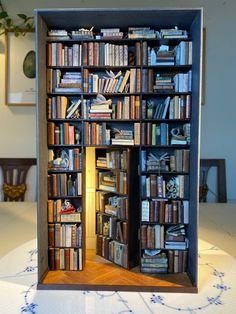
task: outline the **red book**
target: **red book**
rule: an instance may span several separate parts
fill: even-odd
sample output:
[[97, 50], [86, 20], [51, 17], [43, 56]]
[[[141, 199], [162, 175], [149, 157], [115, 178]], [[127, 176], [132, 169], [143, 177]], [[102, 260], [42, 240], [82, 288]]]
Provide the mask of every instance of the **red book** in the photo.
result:
[[55, 225], [53, 224], [48, 224], [48, 241], [49, 247], [54, 247], [55, 245]]
[[55, 270], [55, 249], [53, 248], [49, 248], [48, 253], [49, 265], [49, 269], [51, 270]]
[[141, 225], [141, 246], [142, 250], [143, 248], [147, 248], [147, 225]]
[[74, 154], [74, 170], [76, 171], [80, 170], [80, 155], [79, 148], [75, 148], [73, 152]]
[[48, 145], [56, 144], [55, 143], [55, 123], [51, 122], [48, 122]]
[[68, 248], [66, 248], [64, 249], [65, 253], [65, 270], [70, 270], [70, 249]]
[[67, 145], [69, 144], [69, 123], [65, 123], [63, 124], [64, 136], [64, 144]]
[[69, 127], [69, 144], [73, 144], [71, 145], [75, 144], [75, 139], [74, 141], [75, 138], [74, 125], [69, 125], [68, 129]]

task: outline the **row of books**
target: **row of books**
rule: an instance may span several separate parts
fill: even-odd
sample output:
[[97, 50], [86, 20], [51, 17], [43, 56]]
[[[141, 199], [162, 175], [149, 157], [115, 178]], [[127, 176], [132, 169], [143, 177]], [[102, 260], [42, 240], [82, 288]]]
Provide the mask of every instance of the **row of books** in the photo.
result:
[[57, 124], [54, 122], [48, 122], [48, 145], [58, 145], [62, 144], [67, 145], [77, 145], [81, 143], [81, 138], [79, 126], [78, 124], [71, 124], [67, 122], [63, 123], [59, 123]]
[[142, 150], [141, 153], [141, 171], [146, 172], [158, 171], [160, 172], [164, 171], [165, 172], [188, 172], [189, 170], [189, 157], [190, 151], [186, 149], [175, 149], [170, 151], [164, 150], [160, 151], [154, 150], [146, 151], [148, 150]]
[[141, 218], [142, 222], [153, 222], [162, 224], [166, 223], [170, 223], [177, 224], [182, 223], [187, 224], [189, 221], [189, 201], [185, 200], [182, 201], [178, 200], [172, 200], [171, 202], [160, 200], [143, 200], [141, 204]]
[[128, 66], [128, 45], [125, 44], [121, 45], [114, 44], [110, 43], [100, 42], [84, 42], [83, 47], [84, 48], [83, 53], [83, 65], [94, 66]]
[[144, 224], [146, 225], [141, 225], [141, 249], [164, 249], [177, 250], [186, 250], [188, 247], [188, 240], [185, 236], [185, 229], [183, 225], [177, 225], [171, 226], [166, 229], [164, 225], [158, 225], [160, 224], [152, 225], [148, 225]]
[[[97, 104], [94, 100], [88, 99], [83, 99], [82, 103], [83, 111], [83, 119], [93, 118], [100, 119], [140, 119], [140, 97], [132, 95], [121, 98], [114, 99], [108, 103], [104, 101]], [[186, 119], [190, 118], [191, 110], [191, 95], [182, 95], [180, 96], [175, 96], [172, 98], [169, 96], [164, 99], [162, 97], [158, 98], [143, 99], [141, 108], [142, 112], [142, 119]], [[56, 97], [48, 98], [48, 119], [75, 119], [82, 118], [81, 109], [81, 100], [75, 97], [57, 96]]]
[[167, 123], [153, 123], [150, 122], [146, 123], [142, 123], [141, 142], [144, 145], [160, 145], [164, 146], [169, 145], [186, 145], [190, 144], [190, 124], [188, 123], [183, 124], [179, 125], [170, 125]]
[[128, 158], [127, 154], [128, 154], [127, 150], [115, 150], [113, 151], [105, 151], [105, 156], [97, 156], [96, 162], [96, 166], [99, 167], [105, 168], [126, 170], [127, 168], [127, 162], [128, 162], [127, 158]]
[[97, 235], [96, 248], [96, 253], [101, 256], [125, 268], [128, 268], [128, 266], [127, 245], [118, 242], [107, 237], [101, 235]]
[[80, 149], [78, 148], [74, 148], [72, 149], [49, 149], [48, 152], [48, 170], [52, 170], [57, 171], [55, 170], [61, 171], [65, 170], [65, 171], [69, 170], [73, 171], [77, 171], [82, 170], [82, 154]]
[[49, 258], [49, 269], [52, 270], [62, 270], [71, 271], [76, 270], [74, 271], [82, 270], [83, 266], [82, 257], [82, 249], [80, 248], [76, 249], [72, 248], [49, 248], [48, 252]]
[[182, 95], [180, 96], [175, 96], [172, 98], [169, 96], [163, 99], [163, 97], [158, 98], [142, 99], [142, 118], [145, 119], [189, 119], [191, 112], [191, 95]]
[[192, 72], [191, 70], [186, 73], [179, 73], [175, 75], [173, 79], [174, 81], [174, 87], [175, 92], [177, 92], [181, 93], [186, 92], [186, 93], [191, 92], [192, 88]]
[[112, 217], [108, 216], [105, 214], [101, 214], [97, 213], [96, 226], [96, 233], [110, 238], [113, 240], [119, 241], [120, 243], [127, 244], [128, 234], [128, 225], [126, 221], [121, 221], [116, 218], [118, 217]]
[[121, 129], [115, 128], [110, 124], [103, 122], [102, 124], [93, 122], [91, 123], [85, 121], [85, 144], [88, 145], [123, 145], [121, 146], [128, 145], [139, 145], [140, 141], [140, 123], [135, 123], [130, 126], [133, 129]]
[[128, 197], [118, 196], [108, 192], [98, 191], [96, 191], [96, 210], [116, 217], [119, 219], [124, 220], [128, 219]]
[[141, 259], [141, 263], [140, 268], [141, 272], [148, 273], [167, 273], [168, 271], [168, 260], [167, 256], [165, 252], [160, 252], [160, 250], [151, 250], [145, 249], [142, 255]]
[[65, 200], [60, 199], [56, 200], [48, 200], [47, 203], [48, 223], [68, 222], [77, 222], [75, 223], [81, 222], [82, 214], [82, 209], [81, 205], [74, 207], [69, 200]]
[[73, 224], [57, 223], [53, 224], [49, 223], [48, 225], [48, 229], [49, 247], [72, 247], [77, 248], [81, 247], [82, 243], [82, 225], [80, 224]]
[[[82, 66], [80, 65], [89, 66], [118, 66], [141, 65], [140, 55], [141, 43], [135, 43], [135, 51], [139, 50], [135, 53], [131, 51], [130, 52], [127, 44], [120, 45], [102, 42], [83, 42], [83, 53], [81, 44], [74, 44], [71, 46], [64, 45], [59, 42], [53, 42], [51, 43], [47, 43], [47, 66]], [[143, 65], [171, 65], [169, 66], [178, 65], [192, 65], [192, 42], [182, 41], [176, 46], [170, 48], [168, 45], [163, 45], [156, 47], [147, 46], [147, 42], [142, 42], [142, 50], [143, 58], [142, 56]], [[136, 62], [131, 64], [129, 63], [130, 59], [128, 57], [131, 53], [136, 55]]]
[[160, 252], [160, 250], [144, 250], [144, 252], [141, 258], [141, 272], [150, 273], [179, 273], [186, 272], [187, 264], [187, 259], [188, 251], [186, 250], [170, 250], [165, 253], [166, 252]]
[[48, 97], [47, 100], [48, 109], [47, 114], [47, 118], [50, 119], [77, 119], [81, 118], [82, 114], [81, 113], [81, 101], [82, 100], [77, 97], [56, 96], [52, 97]]
[[132, 68], [124, 72], [120, 71], [115, 74], [112, 71], [108, 72], [91, 73], [88, 69], [84, 69], [84, 81], [83, 85], [85, 93], [102, 93], [100, 94], [109, 93], [139, 93], [141, 89], [141, 69]]
[[62, 197], [71, 196], [81, 196], [82, 194], [82, 173], [77, 173], [73, 175], [68, 175], [65, 173], [61, 173], [57, 174], [49, 174], [48, 177], [48, 196], [51, 197], [57, 197], [64, 196]]
[[110, 103], [101, 103], [97, 104], [94, 100], [86, 99], [83, 100], [83, 106], [84, 118], [86, 119], [90, 118], [91, 119], [115, 119], [113, 120], [120, 119], [125, 120], [136, 119], [140, 119], [140, 97], [132, 95], [110, 101]]
[[79, 29], [68, 31], [64, 29], [52, 29], [48, 31], [48, 38], [46, 39], [54, 41], [57, 40], [67, 40], [71, 39], [75, 40], [94, 39], [93, 28], [89, 29], [81, 28]]
[[108, 171], [98, 171], [97, 176], [97, 188], [105, 191], [114, 192], [122, 194], [127, 194], [127, 173], [123, 171], [118, 172]]
[[192, 65], [192, 42], [190, 41], [182, 41], [174, 48], [175, 52], [175, 57], [176, 65]]
[[58, 42], [54, 42], [50, 43], [47, 43], [47, 66], [81, 66], [82, 64], [82, 45], [77, 43], [72, 45], [72, 46], [63, 45], [62, 43]]
[[129, 27], [128, 30], [128, 38], [133, 39], [140, 39], [144, 38], [151, 39], [161, 39], [159, 38], [168, 39], [176, 39], [176, 38], [180, 39], [184, 39], [188, 38], [188, 34], [186, 30], [181, 30], [176, 28], [172, 29], [160, 29], [159, 31], [155, 30], [150, 27]]
[[[162, 75], [158, 73], [156, 75], [153, 69], [140, 69], [132, 68], [123, 73], [120, 70], [116, 75], [112, 71], [108, 72], [91, 73], [88, 69], [84, 69], [83, 87], [82, 84], [81, 72], [69, 72], [61, 73], [61, 70], [47, 69], [47, 93], [58, 92], [71, 92], [82, 93], [83, 90], [86, 93], [138, 93], [141, 91], [145, 93], [160, 92], [175, 92], [186, 93], [191, 92], [192, 80], [192, 71], [185, 73], [181, 73], [169, 75]], [[142, 74], [142, 80], [140, 79]]]
[[48, 31], [48, 39], [55, 40], [62, 40], [74, 39], [79, 40], [90, 39], [94, 39], [94, 37], [97, 39], [122, 39], [127, 32], [128, 39], [141, 39], [145, 38], [150, 39], [176, 39], [176, 38], [180, 39], [184, 39], [188, 38], [188, 34], [187, 30], [181, 30], [176, 27], [175, 28], [155, 30], [148, 26], [143, 27], [129, 27], [125, 33], [117, 27], [109, 28], [102, 28], [99, 30], [95, 30], [94, 28], [88, 29], [83, 28], [76, 30], [68, 31], [64, 29], [56, 30], [58, 29], [52, 29]]
[[165, 198], [170, 199], [185, 198], [188, 193], [188, 187], [189, 177], [184, 175], [180, 175], [169, 177], [165, 177], [161, 175], [158, 175], [152, 174], [148, 176], [141, 176], [141, 183], [142, 197], [145, 198]]

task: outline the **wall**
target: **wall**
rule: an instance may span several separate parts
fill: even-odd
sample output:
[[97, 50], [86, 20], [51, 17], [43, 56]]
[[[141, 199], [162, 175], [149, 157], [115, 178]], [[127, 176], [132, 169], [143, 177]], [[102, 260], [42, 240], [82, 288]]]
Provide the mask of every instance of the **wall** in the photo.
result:
[[[204, 7], [204, 25], [206, 28], [206, 50], [205, 73], [205, 104], [202, 108], [202, 115], [201, 158], [225, 158], [227, 167], [227, 178], [228, 200], [232, 202], [236, 202], [235, 188], [236, 184], [235, 168], [236, 152], [234, 145], [233, 137], [236, 131], [235, 126], [236, 107], [234, 98], [232, 92], [234, 90], [236, 66], [234, 54], [236, 49], [235, 34], [235, 24], [236, 0], [191, 0], [193, 1], [181, 0], [176, 1], [164, 0], [159, 1], [145, 0], [145, 7]], [[22, 156], [26, 155], [31, 156], [35, 156], [35, 112], [34, 108], [9, 108], [4, 106], [4, 100], [3, 96], [4, 86], [4, 57], [1, 42], [0, 59], [0, 118], [2, 130], [6, 132], [0, 132], [0, 156]], [[34, 8], [79, 7], [144, 7], [144, 2], [140, 0], [130, 2], [122, 0], [118, 1], [110, 0], [101, 0], [98, 2], [94, 0], [70, 0], [66, 1], [62, 0], [23, 0], [19, 1], [13, 0], [2, 0], [3, 5], [12, 17], [19, 12], [25, 13], [31, 16]], [[211, 181], [209, 186], [214, 189]]]
[[[35, 107], [21, 107], [5, 106], [5, 66], [4, 43], [4, 36], [0, 36], [0, 41], [0, 114], [0, 158], [15, 157], [36, 157], [36, 148]], [[36, 167], [32, 167], [29, 171], [27, 181], [28, 189], [25, 196], [25, 200], [36, 200], [36, 186], [35, 182], [36, 172]], [[2, 199], [2, 188], [0, 188], [0, 199]], [[0, 183], [2, 178], [2, 174], [0, 171]]]

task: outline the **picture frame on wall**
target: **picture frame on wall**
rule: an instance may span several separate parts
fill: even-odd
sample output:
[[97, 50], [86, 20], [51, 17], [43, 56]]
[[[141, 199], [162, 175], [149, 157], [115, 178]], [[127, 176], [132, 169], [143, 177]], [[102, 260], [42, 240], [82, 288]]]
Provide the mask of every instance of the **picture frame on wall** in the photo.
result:
[[36, 80], [35, 57], [35, 32], [23, 31], [19, 36], [15, 36], [14, 32], [10, 31], [6, 31], [5, 36], [5, 56], [6, 60], [5, 69], [5, 101], [6, 105], [27, 106], [31, 106], [36, 104]]

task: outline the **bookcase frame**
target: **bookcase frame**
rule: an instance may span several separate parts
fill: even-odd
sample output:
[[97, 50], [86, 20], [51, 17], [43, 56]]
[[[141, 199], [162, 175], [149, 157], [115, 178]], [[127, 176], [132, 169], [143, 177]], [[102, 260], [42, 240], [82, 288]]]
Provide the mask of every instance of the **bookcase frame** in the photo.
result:
[[[199, 132], [201, 89], [202, 44], [203, 12], [201, 8], [187, 9], [182, 9], [134, 8], [73, 8], [71, 9], [39, 9], [35, 10], [36, 33], [36, 61], [37, 83], [37, 168], [38, 207], [37, 223], [38, 235], [38, 289], [75, 289], [108, 290], [184, 292], [197, 292], [197, 286], [198, 266], [197, 262], [198, 254], [198, 220], [199, 154], [199, 143], [200, 139]], [[130, 26], [149, 26], [155, 29], [166, 28], [170, 28], [177, 25], [180, 29], [188, 29], [193, 45], [193, 63], [191, 67], [194, 79], [192, 81], [192, 105], [191, 128], [190, 163], [190, 170], [189, 174], [190, 182], [189, 202], [190, 202], [189, 224], [187, 229], [190, 246], [189, 248], [188, 265], [187, 273], [192, 283], [192, 287], [186, 286], [150, 287], [138, 285], [136, 286], [123, 286], [64, 284], [44, 284], [43, 280], [48, 271], [48, 234], [47, 211], [47, 169], [48, 165], [47, 128], [47, 122], [46, 118], [47, 114], [46, 103], [47, 96], [46, 85], [46, 53], [47, 31], [50, 29], [65, 29], [70, 30], [77, 29], [81, 27], [90, 27], [95, 25], [97, 29], [109, 27], [120, 27], [122, 31]], [[83, 191], [85, 194], [85, 181], [83, 181]], [[83, 180], [85, 180], [85, 172], [83, 168]], [[83, 226], [85, 221], [85, 215], [83, 215]], [[162, 43], [168, 43], [168, 40], [163, 40]], [[85, 196], [82, 203], [85, 207]], [[83, 239], [83, 247], [86, 246]]]

